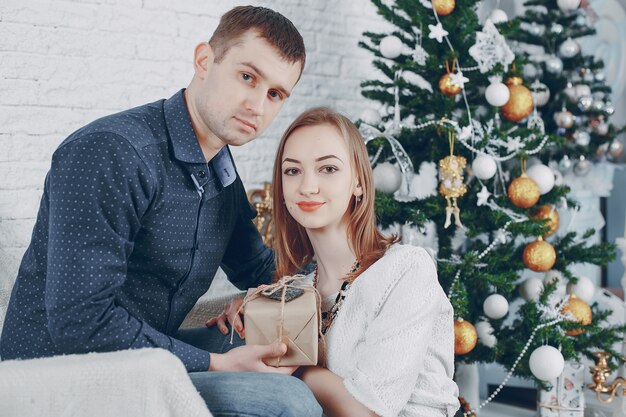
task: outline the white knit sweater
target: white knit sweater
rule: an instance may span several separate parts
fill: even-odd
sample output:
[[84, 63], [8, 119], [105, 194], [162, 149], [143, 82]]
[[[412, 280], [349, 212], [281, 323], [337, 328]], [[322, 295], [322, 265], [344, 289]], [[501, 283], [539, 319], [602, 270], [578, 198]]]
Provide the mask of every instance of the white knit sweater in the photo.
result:
[[434, 262], [423, 248], [398, 244], [391, 247], [384, 256], [359, 276], [349, 289], [343, 304], [326, 336], [328, 369], [341, 377], [346, 388], [358, 401], [382, 417], [401, 416], [453, 416], [458, 407], [458, 388], [453, 380], [454, 356], [453, 310], [438, 281]]

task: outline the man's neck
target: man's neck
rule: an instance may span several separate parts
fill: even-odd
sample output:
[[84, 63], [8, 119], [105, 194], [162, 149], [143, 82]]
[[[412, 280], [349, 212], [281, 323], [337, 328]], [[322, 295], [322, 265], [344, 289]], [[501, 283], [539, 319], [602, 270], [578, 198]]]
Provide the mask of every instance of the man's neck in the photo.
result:
[[205, 126], [201, 121], [201, 119], [197, 113], [195, 107], [191, 104], [193, 99], [189, 88], [184, 91], [183, 95], [188, 113], [189, 113], [192, 127], [201, 150], [206, 161], [208, 162], [223, 148], [224, 143]]

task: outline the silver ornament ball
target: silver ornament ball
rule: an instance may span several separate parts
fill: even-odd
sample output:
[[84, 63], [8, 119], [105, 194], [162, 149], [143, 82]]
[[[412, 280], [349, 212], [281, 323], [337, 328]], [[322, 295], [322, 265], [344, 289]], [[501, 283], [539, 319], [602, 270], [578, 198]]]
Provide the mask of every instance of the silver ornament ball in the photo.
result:
[[561, 44], [559, 48], [559, 53], [562, 57], [567, 58], [571, 58], [577, 55], [580, 51], [580, 45], [576, 41], [571, 38], [569, 38]]
[[574, 166], [573, 170], [575, 175], [580, 177], [585, 176], [591, 171], [592, 167], [592, 163], [583, 156], [581, 156]]
[[554, 118], [556, 125], [559, 127], [567, 129], [571, 128], [574, 124], [575, 120], [574, 115], [570, 112], [566, 110], [562, 110], [562, 111], [555, 113]]
[[594, 102], [592, 97], [590, 96], [581, 96], [578, 100], [578, 104], [577, 102], [578, 107], [581, 111], [585, 112], [591, 109], [592, 105]]
[[550, 56], [545, 62], [546, 70], [552, 74], [556, 74], [560, 73], [563, 69], [563, 63], [561, 59], [555, 56]]
[[558, 164], [558, 169], [563, 173], [567, 173], [572, 167], [572, 161], [566, 154]]
[[550, 27], [550, 32], [554, 34], [558, 35], [562, 33], [564, 28], [563, 27], [561, 24], [555, 23]]
[[574, 140], [577, 145], [582, 146], [588, 146], [590, 142], [591, 138], [589, 133], [586, 131], [576, 131], [573, 135]]
[[611, 156], [616, 159], [620, 157], [624, 152], [624, 144], [620, 141], [616, 139], [614, 140], [613, 140], [609, 146], [608, 151]]
[[606, 102], [604, 108], [604, 112], [609, 116], [614, 114], [615, 112], [615, 108], [612, 102]]

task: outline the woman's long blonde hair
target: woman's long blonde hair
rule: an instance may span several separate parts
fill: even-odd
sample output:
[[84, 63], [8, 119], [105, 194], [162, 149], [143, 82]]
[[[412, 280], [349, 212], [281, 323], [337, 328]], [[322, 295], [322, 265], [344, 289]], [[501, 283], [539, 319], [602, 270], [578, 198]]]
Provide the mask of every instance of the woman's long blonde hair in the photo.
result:
[[312, 261], [313, 249], [304, 227], [297, 223], [289, 213], [284, 203], [282, 177], [282, 161], [286, 142], [295, 130], [302, 127], [327, 124], [337, 129], [346, 142], [357, 184], [361, 185], [363, 192], [361, 200], [357, 202], [353, 194], [348, 209], [348, 242], [361, 266], [346, 278], [353, 280], [363, 271], [383, 256], [389, 246], [398, 240], [396, 236], [384, 237], [376, 226], [374, 207], [375, 196], [372, 171], [364, 141], [356, 126], [346, 117], [327, 107], [316, 107], [305, 111], [288, 127], [281, 139], [274, 164], [273, 179], [273, 214], [275, 231], [274, 246], [277, 267], [276, 276], [280, 277], [293, 274]]

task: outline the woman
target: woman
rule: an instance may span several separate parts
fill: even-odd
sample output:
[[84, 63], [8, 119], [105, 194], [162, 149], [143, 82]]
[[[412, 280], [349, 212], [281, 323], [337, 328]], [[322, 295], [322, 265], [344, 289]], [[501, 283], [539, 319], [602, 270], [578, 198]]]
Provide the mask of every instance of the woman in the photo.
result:
[[356, 127], [345, 117], [327, 108], [320, 107], [308, 110], [298, 117], [285, 132], [279, 145], [273, 173], [273, 190], [277, 276], [292, 275], [315, 258], [317, 267], [309, 277], [322, 297], [323, 325], [327, 347], [327, 369], [317, 366], [301, 367], [296, 373], [312, 390], [327, 415], [434, 416], [452, 416], [458, 407], [457, 388], [453, 380], [453, 314], [451, 306], [438, 282], [435, 264], [424, 249], [396, 244], [394, 238], [385, 238], [376, 227], [374, 209], [374, 188], [370, 164], [364, 142]]

